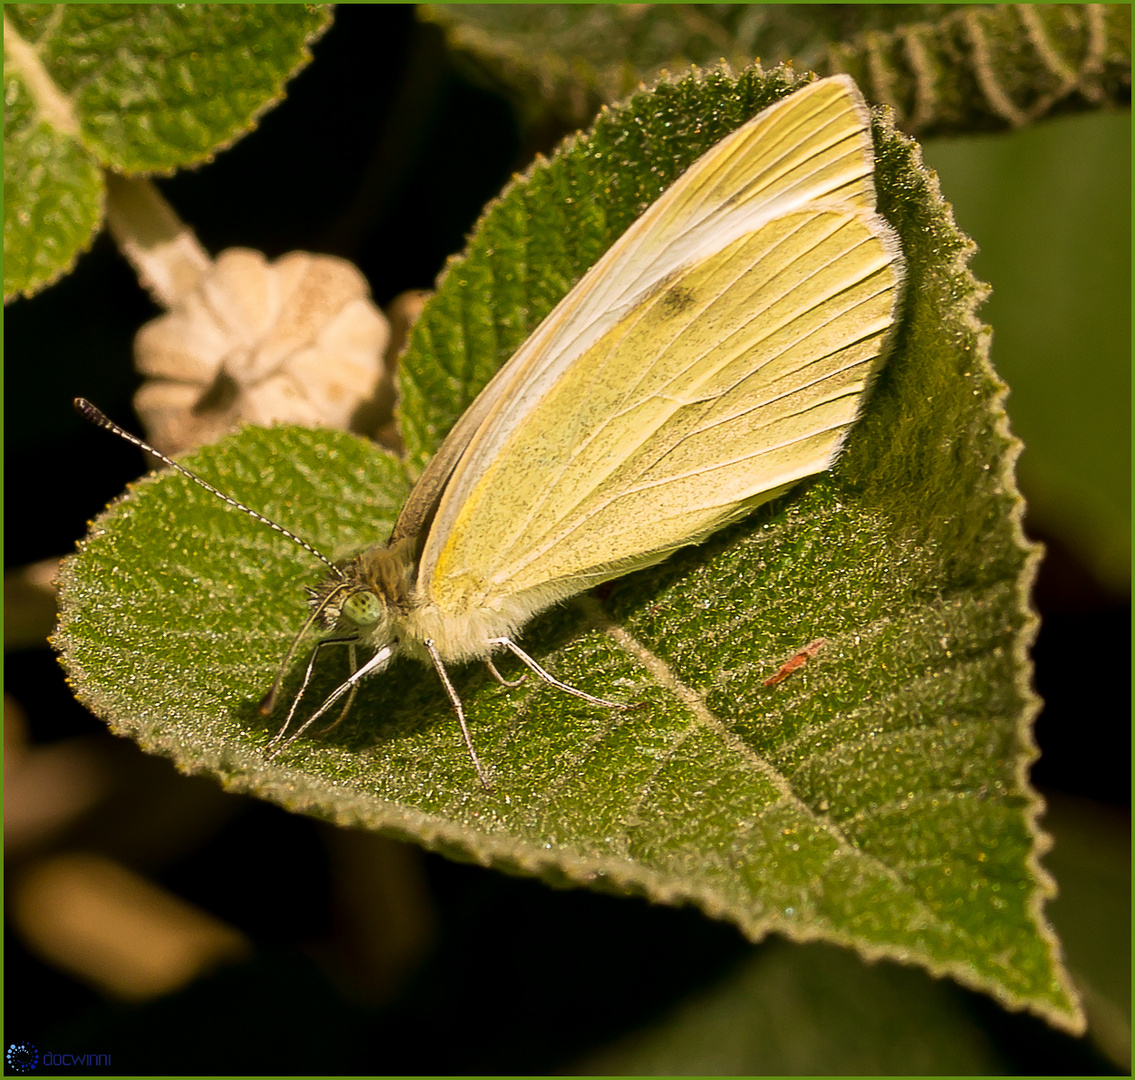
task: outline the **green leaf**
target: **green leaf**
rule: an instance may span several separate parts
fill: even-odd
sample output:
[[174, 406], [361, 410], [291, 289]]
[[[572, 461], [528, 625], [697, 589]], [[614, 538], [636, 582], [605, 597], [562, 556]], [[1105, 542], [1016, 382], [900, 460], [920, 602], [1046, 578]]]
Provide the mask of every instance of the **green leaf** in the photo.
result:
[[792, 59], [802, 70], [819, 69], [830, 43], [865, 29], [891, 29], [921, 5], [820, 5], [803, 8], [791, 5], [542, 5], [440, 4], [419, 7], [419, 16], [444, 28], [450, 47], [474, 77], [501, 89], [532, 124], [549, 112], [573, 127], [589, 122], [601, 103], [612, 103], [633, 91], [640, 82], [654, 80], [666, 70], [681, 71], [693, 64], [712, 64], [725, 60], [741, 68], [760, 56], [767, 65]]
[[971, 5], [913, 6], [901, 23], [885, 33], [867, 27], [850, 40], [832, 44], [824, 71], [844, 71], [859, 80], [868, 100], [893, 106], [900, 128], [924, 138], [931, 134], [1016, 130], [1056, 114], [1130, 105], [1131, 69], [1131, 9], [1129, 4]]
[[315, 5], [6, 5], [4, 9], [5, 163], [5, 297], [36, 292], [66, 272], [90, 244], [103, 218], [103, 169], [126, 173], [166, 173], [208, 160], [255, 127], [258, 117], [282, 98], [285, 83], [311, 59], [308, 47], [331, 24], [329, 8]]
[[[1111, 112], [1041, 125], [997, 139], [939, 141], [926, 149], [927, 161], [939, 174], [959, 220], [980, 244], [974, 266], [995, 286], [987, 312], [996, 329], [997, 366], [1013, 387], [1009, 405], [1015, 429], [1028, 447], [1020, 466], [1020, 484], [1028, 497], [1030, 524], [1065, 543], [1099, 579], [1120, 594], [1129, 592], [1131, 569], [1131, 353], [1131, 120], [1129, 112]], [[1043, 237], [1044, 258], [1037, 258], [1036, 238]]]
[[894, 107], [900, 129], [919, 134], [1016, 128], [1056, 112], [1088, 110], [1130, 101], [1131, 31], [1130, 5], [642, 5], [442, 5], [423, 5], [422, 17], [443, 27], [450, 47], [472, 76], [508, 95], [525, 121], [534, 126], [554, 117], [574, 128], [590, 121], [602, 103], [611, 103], [664, 72], [725, 60], [739, 68], [759, 58], [766, 64], [792, 62], [799, 70], [852, 73], [868, 100]]
[[1131, 1073], [1131, 894], [1132, 890], [1130, 817], [1128, 812], [1083, 799], [1046, 796], [1045, 824], [1054, 838], [1053, 850], [1046, 861], [1060, 883], [1060, 894], [1051, 908], [1051, 917], [1065, 949], [1067, 964], [1082, 995], [1089, 1022], [1089, 1034], [1094, 1047], [1108, 1057], [1122, 1075]]
[[[476, 666], [454, 673], [493, 791], [481, 790], [437, 677], [407, 661], [364, 685], [350, 719], [323, 738], [302, 740], [270, 763], [264, 749], [281, 718], [260, 719], [256, 706], [306, 609], [301, 587], [317, 578], [310, 556], [176, 476], [144, 480], [99, 519], [63, 572], [60, 646], [75, 692], [120, 733], [226, 785], [341, 824], [377, 828], [456, 857], [544, 878], [695, 904], [758, 939], [772, 930], [796, 940], [821, 939], [927, 967], [1075, 1030], [1082, 1020], [1040, 909], [1052, 886], [1038, 868], [1037, 800], [1024, 778], [1035, 753], [1029, 726], [1037, 707], [1025, 652], [1035, 629], [1026, 598], [1036, 555], [1024, 542], [1000, 384], [986, 360], [988, 333], [973, 313], [984, 292], [965, 267], [970, 252], [911, 142], [876, 124], [880, 208], [902, 236], [910, 274], [898, 344], [837, 468], [709, 542], [534, 620], [524, 643], [558, 677], [593, 694], [616, 696], [636, 707], [611, 713], [532, 681], [509, 691]], [[191, 459], [205, 478], [341, 558], [386, 535], [413, 476], [478, 389], [602, 251], [698, 154], [797, 83], [793, 74], [701, 72], [637, 95], [513, 183], [483, 216], [463, 257], [452, 261], [412, 334], [401, 378], [407, 463], [345, 435], [289, 429], [249, 430]], [[828, 645], [777, 687], [763, 682], [807, 642], [822, 636]], [[325, 657], [309, 694], [314, 701], [345, 677], [346, 657]]]
[[890, 964], [863, 965], [847, 954], [814, 944], [793, 949], [770, 944], [709, 990], [690, 999], [649, 1029], [627, 1035], [614, 1046], [564, 1070], [570, 1074], [617, 1076], [815, 1076], [830, 1075], [891, 1076], [1004, 1075], [1006, 1063], [994, 1052], [974, 1015], [947, 985]]

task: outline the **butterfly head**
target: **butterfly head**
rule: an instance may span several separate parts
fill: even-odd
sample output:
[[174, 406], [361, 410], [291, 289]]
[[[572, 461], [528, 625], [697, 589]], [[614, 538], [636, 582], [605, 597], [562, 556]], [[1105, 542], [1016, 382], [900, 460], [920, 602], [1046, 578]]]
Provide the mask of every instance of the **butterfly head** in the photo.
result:
[[364, 552], [325, 578], [318, 587], [309, 589], [310, 600], [319, 620], [326, 629], [365, 638], [377, 645], [396, 642], [398, 623], [414, 608], [412, 594], [416, 570], [412, 543], [406, 541], [391, 547], [377, 545]]

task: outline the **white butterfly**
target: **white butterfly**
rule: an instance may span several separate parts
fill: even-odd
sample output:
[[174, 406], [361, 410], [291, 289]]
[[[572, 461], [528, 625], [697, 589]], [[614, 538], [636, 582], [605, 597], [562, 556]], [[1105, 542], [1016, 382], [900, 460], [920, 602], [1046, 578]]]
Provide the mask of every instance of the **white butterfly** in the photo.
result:
[[[313, 596], [313, 612], [284, 661], [281, 677], [306, 630], [317, 621], [334, 632], [318, 644], [277, 741], [288, 731], [323, 645], [347, 644], [353, 672], [292, 735], [297, 737], [401, 652], [432, 665], [442, 679], [482, 782], [488, 783], [446, 666], [509, 650], [545, 681], [601, 706], [619, 707], [559, 682], [513, 640], [534, 614], [585, 589], [662, 560], [682, 546], [693, 544], [833, 463], [883, 362], [897, 316], [904, 266], [897, 235], [876, 212], [869, 112], [851, 78], [840, 75], [811, 83], [758, 114], [699, 158], [593, 266], [495, 376], [452, 429], [411, 493], [389, 538], [340, 568], [293, 535], [331, 570]], [[279, 677], [264, 706], [275, 701]], [[370, 652], [359, 666], [357, 648]]]

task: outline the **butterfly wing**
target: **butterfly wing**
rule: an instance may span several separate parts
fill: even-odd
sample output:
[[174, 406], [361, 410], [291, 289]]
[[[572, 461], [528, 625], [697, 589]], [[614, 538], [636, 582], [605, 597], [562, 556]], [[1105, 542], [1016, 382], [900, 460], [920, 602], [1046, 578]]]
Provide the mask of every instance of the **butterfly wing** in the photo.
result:
[[419, 571], [419, 589], [440, 611], [455, 614], [523, 597], [531, 610], [665, 557], [680, 546], [693, 543], [831, 463], [856, 415], [894, 323], [903, 266], [893, 232], [873, 211], [872, 156], [865, 109], [848, 79], [813, 84], [765, 112], [701, 157], [591, 271], [514, 357], [454, 465], [425, 545]]
[[[612, 247], [541, 324], [462, 415], [424, 471], [399, 516], [389, 544], [421, 533], [432, 524], [441, 536], [450, 528], [456, 505], [486, 467], [513, 426], [523, 422], [530, 403], [629, 310], [676, 269], [730, 238], [759, 228], [762, 222], [792, 209], [826, 199], [873, 210], [873, 158], [867, 109], [852, 79], [838, 75], [809, 84], [766, 109], [700, 157]], [[449, 491], [448, 515], [435, 520], [443, 494]]]
[[530, 591], [548, 592], [546, 603], [665, 557], [680, 546], [693, 543], [831, 464], [856, 416], [893, 324], [899, 280], [889, 236], [871, 216], [838, 208], [797, 211], [776, 220], [689, 267], [644, 302], [574, 363], [531, 408], [526, 422], [516, 426], [455, 513], [427, 580], [434, 600], [448, 611]]

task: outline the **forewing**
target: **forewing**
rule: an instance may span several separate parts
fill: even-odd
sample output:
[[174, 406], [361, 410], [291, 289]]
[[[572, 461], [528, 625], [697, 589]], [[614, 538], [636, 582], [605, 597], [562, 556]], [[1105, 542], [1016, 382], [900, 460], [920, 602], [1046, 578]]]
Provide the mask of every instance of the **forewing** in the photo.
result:
[[432, 566], [427, 590], [444, 611], [524, 593], [560, 597], [653, 562], [721, 527], [805, 477], [829, 468], [860, 408], [871, 378], [880, 366], [895, 319], [903, 268], [894, 234], [880, 218], [864, 210], [837, 204], [811, 207], [783, 214], [669, 276], [584, 353], [532, 404], [462, 499]]
[[624, 234], [550, 314], [480, 394], [452, 430], [424, 472], [400, 514], [391, 542], [432, 528], [422, 565], [428, 574], [469, 491], [476, 486], [515, 426], [525, 423], [531, 404], [604, 334], [673, 273], [784, 213], [822, 200], [871, 210], [874, 206], [872, 149], [868, 111], [853, 81], [845, 75], [813, 82], [768, 108], [707, 151]]

